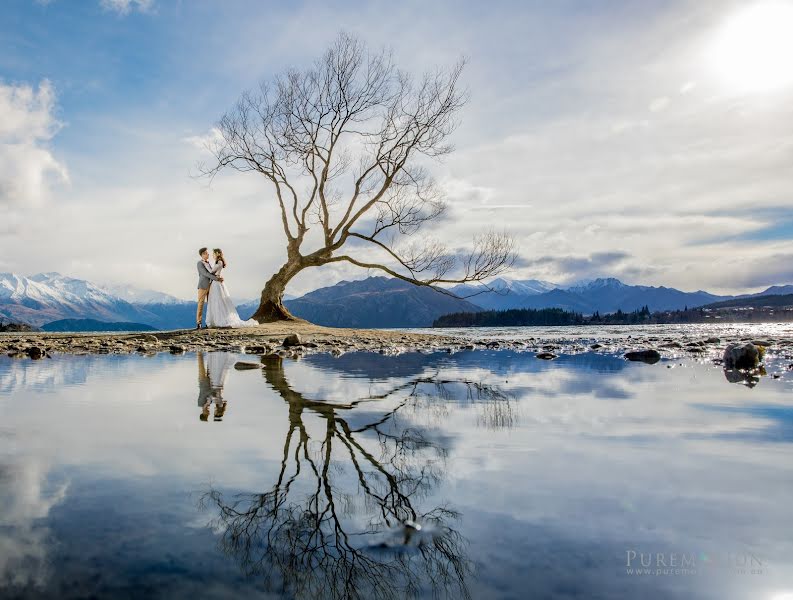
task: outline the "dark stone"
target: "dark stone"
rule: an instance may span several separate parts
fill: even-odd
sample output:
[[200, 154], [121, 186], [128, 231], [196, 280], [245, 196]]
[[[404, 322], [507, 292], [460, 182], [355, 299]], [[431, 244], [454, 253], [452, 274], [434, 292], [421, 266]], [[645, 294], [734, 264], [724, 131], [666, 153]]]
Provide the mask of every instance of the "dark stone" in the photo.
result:
[[630, 361], [643, 362], [647, 364], [654, 364], [660, 361], [661, 357], [660, 353], [653, 349], [627, 352], [624, 357]]
[[176, 345], [171, 345], [170, 348], [170, 353], [173, 354], [180, 354], [185, 352], [185, 348], [184, 346]]
[[235, 370], [252, 370], [261, 369], [263, 366], [257, 363], [243, 362], [236, 362], [234, 366]]
[[603, 347], [601, 344], [597, 343], [593, 344], [589, 347], [593, 350], [596, 350]]
[[724, 369], [740, 369], [749, 370], [754, 369], [760, 364], [765, 349], [761, 346], [759, 347], [752, 343], [744, 344], [731, 344], [725, 349], [723, 357]]
[[678, 343], [680, 342], [672, 341], [674, 342], [668, 342], [660, 345], [663, 347], [670, 348], [682, 348], [682, 344]]
[[536, 353], [536, 358], [544, 360], [552, 360], [558, 357], [554, 354], [550, 352], [542, 352], [537, 354]]
[[303, 342], [299, 334], [290, 334], [283, 340], [282, 345], [285, 347], [291, 347], [302, 346]]
[[34, 360], [41, 359], [44, 355], [44, 351], [38, 347], [34, 346], [27, 349], [26, 352], [29, 357]]
[[705, 340], [705, 343], [712, 344], [717, 344], [721, 342], [720, 338], [716, 337], [710, 337]]

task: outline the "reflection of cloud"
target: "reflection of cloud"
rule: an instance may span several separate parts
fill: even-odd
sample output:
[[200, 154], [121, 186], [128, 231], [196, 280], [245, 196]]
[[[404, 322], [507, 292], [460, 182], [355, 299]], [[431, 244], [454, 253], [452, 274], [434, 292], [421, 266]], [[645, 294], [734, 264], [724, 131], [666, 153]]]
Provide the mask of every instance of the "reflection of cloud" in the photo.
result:
[[14, 586], [43, 585], [48, 577], [47, 557], [51, 534], [48, 526], [42, 522], [49, 514], [52, 508], [64, 499], [69, 484], [63, 483], [52, 489], [47, 489], [46, 481], [48, 468], [40, 459], [29, 458], [0, 465], [0, 584]]
[[[786, 405], [755, 405], [751, 406], [701, 405], [702, 409], [715, 411], [730, 414], [744, 415], [754, 417], [752, 426], [740, 431], [728, 431], [718, 436], [723, 438], [762, 442], [784, 442], [789, 443], [793, 442], [793, 408]], [[692, 438], [700, 437], [695, 433]]]

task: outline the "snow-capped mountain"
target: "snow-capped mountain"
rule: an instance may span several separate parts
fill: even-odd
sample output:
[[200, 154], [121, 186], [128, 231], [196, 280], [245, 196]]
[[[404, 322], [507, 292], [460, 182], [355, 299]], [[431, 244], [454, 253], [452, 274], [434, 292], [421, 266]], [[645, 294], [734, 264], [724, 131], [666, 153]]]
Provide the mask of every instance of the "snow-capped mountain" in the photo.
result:
[[560, 287], [553, 283], [545, 281], [532, 279], [526, 280], [516, 280], [505, 278], [499, 278], [492, 281], [490, 285], [499, 291], [508, 290], [512, 293], [530, 296], [544, 293]]
[[632, 287], [627, 285], [615, 278], [595, 278], [597, 279], [585, 280], [581, 280], [570, 286], [563, 288], [565, 290], [573, 293], [584, 294], [595, 292], [599, 290], [609, 289], [614, 290]]
[[491, 310], [502, 310], [516, 308], [560, 308], [590, 314], [598, 311], [602, 313], [613, 312], [617, 310], [632, 311], [647, 305], [651, 310], [672, 310], [698, 306], [729, 298], [729, 296], [717, 296], [703, 291], [685, 292], [672, 288], [635, 285], [628, 285], [615, 278], [601, 278], [579, 281], [567, 288], [547, 282], [534, 280], [512, 280], [500, 277], [489, 284], [498, 291], [471, 295], [483, 290], [474, 286], [457, 286], [452, 289], [458, 296], [467, 297], [470, 302]]
[[[452, 287], [451, 291], [461, 298], [465, 298], [475, 304], [489, 310], [503, 310], [521, 305], [526, 298], [546, 293], [558, 288], [556, 284], [546, 281], [530, 279], [526, 280], [518, 280], [502, 277], [489, 282], [487, 287], [479, 285], [463, 284]], [[496, 290], [492, 292], [486, 291], [488, 287]]]
[[12, 321], [22, 322], [37, 326], [59, 319], [70, 318], [92, 318], [105, 321], [138, 322], [149, 323], [155, 315], [112, 294], [91, 282], [64, 276], [58, 273], [50, 272], [26, 277], [11, 273], [0, 273], [0, 317]]
[[592, 311], [607, 312], [613, 312], [617, 310], [631, 311], [647, 305], [651, 311], [683, 309], [687, 306], [691, 308], [730, 298], [730, 296], [719, 296], [700, 290], [693, 292], [684, 292], [674, 288], [637, 285], [628, 285], [615, 278], [599, 278], [584, 284], [579, 283], [565, 290], [577, 295], [584, 299], [590, 306]]
[[112, 295], [134, 304], [179, 304], [187, 301], [168, 294], [152, 290], [143, 289], [123, 284], [104, 284], [99, 287]]

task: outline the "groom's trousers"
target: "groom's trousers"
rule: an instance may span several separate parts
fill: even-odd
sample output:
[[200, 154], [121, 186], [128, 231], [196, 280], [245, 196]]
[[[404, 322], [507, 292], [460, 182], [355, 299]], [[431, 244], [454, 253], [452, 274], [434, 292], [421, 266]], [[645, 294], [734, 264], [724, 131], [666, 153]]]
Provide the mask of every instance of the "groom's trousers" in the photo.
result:
[[201, 324], [203, 315], [203, 309], [208, 297], [209, 289], [210, 288], [204, 289], [199, 288], [197, 291], [198, 293], [197, 298], [198, 300], [196, 318], [196, 324], [199, 325]]

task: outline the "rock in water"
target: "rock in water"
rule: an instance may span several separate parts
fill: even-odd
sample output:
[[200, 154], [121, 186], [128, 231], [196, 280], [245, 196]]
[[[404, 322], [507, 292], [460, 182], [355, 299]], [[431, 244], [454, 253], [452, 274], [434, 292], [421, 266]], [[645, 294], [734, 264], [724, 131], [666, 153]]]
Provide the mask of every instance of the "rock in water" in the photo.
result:
[[723, 359], [725, 369], [744, 369], [748, 370], [755, 369], [760, 363], [763, 357], [765, 348], [751, 343], [744, 344], [732, 344], [727, 347], [724, 352]]
[[544, 360], [552, 360], [558, 357], [554, 354], [550, 352], [541, 352], [536, 355], [536, 358]]
[[245, 362], [239, 361], [241, 362], [236, 362], [234, 366], [235, 370], [250, 370], [261, 369], [263, 366], [257, 363]]
[[628, 352], [623, 356], [630, 361], [634, 361], [643, 362], [649, 364], [654, 364], [661, 360], [661, 356], [658, 351], [651, 349], [644, 350]]
[[285, 347], [290, 347], [301, 346], [303, 343], [301, 337], [297, 334], [289, 334], [284, 340], [282, 344]]

